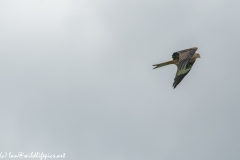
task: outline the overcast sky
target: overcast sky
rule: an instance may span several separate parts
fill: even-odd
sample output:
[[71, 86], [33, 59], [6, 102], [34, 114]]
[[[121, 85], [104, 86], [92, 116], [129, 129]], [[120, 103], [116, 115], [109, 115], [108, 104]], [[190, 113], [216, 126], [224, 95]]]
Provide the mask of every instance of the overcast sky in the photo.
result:
[[[240, 92], [239, 60], [240, 40], [239, 2], [231, 0], [212, 0], [208, 1], [196, 0], [82, 0], [75, 1], [59, 0], [14, 0], [12, 1], [0, 1], [0, 94], [1, 98], [0, 139], [0, 152], [26, 153], [33, 152], [41, 152], [55, 154], [66, 153], [66, 159], [73, 160], [227, 160], [235, 160], [240, 159]], [[151, 65], [170, 60], [173, 52], [196, 46], [201, 56], [196, 62], [191, 71], [174, 90], [172, 86], [176, 71], [176, 66], [169, 66], [153, 70]]]

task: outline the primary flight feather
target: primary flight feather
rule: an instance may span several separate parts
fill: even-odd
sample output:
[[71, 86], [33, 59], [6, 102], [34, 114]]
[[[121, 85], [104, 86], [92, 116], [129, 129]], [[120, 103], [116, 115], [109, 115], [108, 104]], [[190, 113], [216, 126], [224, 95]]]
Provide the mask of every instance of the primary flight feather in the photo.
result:
[[172, 55], [173, 60], [158, 64], [152, 65], [156, 67], [152, 69], [154, 69], [171, 64], [175, 64], [178, 68], [176, 74], [173, 85], [173, 88], [176, 88], [177, 86], [182, 80], [190, 71], [197, 58], [200, 58], [200, 54], [196, 53], [195, 53], [198, 48], [196, 47], [192, 47], [194, 48], [191, 48], [183, 50], [176, 52], [175, 51]]

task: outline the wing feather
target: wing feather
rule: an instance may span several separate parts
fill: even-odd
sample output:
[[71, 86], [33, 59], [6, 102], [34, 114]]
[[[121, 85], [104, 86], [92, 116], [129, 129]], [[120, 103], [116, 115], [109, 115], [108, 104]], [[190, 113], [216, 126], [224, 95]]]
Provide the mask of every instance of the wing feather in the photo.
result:
[[178, 75], [177, 77], [177, 74], [174, 80], [173, 87], [176, 88], [176, 87], [182, 80], [189, 72], [190, 70], [186, 72], [186, 73]]
[[192, 47], [194, 48], [191, 48], [183, 50], [173, 53], [173, 57], [176, 57], [176, 53], [178, 53], [179, 59], [178, 65], [178, 69], [174, 80], [173, 87], [176, 88], [176, 87], [189, 72], [191, 69], [193, 64], [191, 65], [187, 68], [187, 66], [189, 63], [189, 61], [195, 53], [198, 48], [196, 47]]

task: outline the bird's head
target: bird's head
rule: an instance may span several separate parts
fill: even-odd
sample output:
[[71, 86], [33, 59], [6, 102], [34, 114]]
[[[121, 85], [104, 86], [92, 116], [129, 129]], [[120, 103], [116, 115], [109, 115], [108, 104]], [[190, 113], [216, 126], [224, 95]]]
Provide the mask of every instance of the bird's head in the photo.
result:
[[196, 58], [201, 58], [199, 53], [196, 53]]

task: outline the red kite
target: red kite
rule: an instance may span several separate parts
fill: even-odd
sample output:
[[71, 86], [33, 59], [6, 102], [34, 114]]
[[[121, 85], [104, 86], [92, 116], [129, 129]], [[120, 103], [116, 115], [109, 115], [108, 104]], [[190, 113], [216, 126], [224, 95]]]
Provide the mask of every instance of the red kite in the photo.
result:
[[198, 48], [196, 47], [192, 47], [194, 48], [191, 48], [183, 50], [176, 52], [175, 51], [172, 55], [173, 60], [158, 64], [152, 65], [156, 67], [152, 69], [154, 69], [171, 64], [175, 64], [178, 68], [178, 70], [177, 70], [173, 85], [173, 88], [176, 88], [177, 86], [182, 80], [190, 71], [193, 65], [197, 58], [200, 58], [200, 54], [196, 53], [195, 53]]

